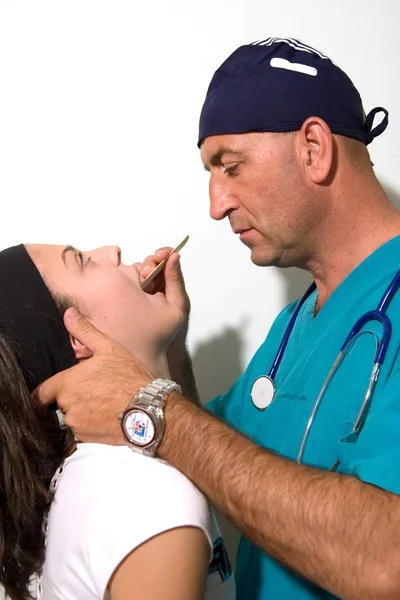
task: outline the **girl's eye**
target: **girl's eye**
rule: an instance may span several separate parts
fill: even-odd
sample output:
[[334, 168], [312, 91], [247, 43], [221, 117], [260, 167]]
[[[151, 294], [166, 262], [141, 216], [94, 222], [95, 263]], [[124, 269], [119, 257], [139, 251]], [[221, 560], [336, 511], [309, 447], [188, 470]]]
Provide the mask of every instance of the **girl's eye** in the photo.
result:
[[81, 265], [84, 266], [89, 262], [90, 258], [91, 257], [84, 256], [80, 251], [79, 254], [78, 253], [81, 263]]

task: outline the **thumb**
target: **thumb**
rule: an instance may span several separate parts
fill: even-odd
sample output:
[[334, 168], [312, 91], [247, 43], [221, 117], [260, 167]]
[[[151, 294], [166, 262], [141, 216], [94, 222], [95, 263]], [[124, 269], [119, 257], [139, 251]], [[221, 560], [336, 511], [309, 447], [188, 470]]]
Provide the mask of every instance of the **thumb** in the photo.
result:
[[113, 340], [103, 333], [98, 330], [87, 318], [80, 314], [76, 308], [71, 307], [64, 313], [64, 323], [66, 328], [70, 334], [89, 349], [93, 354], [107, 348], [113, 344]]
[[175, 253], [170, 255], [166, 264], [164, 273], [165, 285], [165, 295], [168, 301], [183, 309], [184, 307], [186, 293], [184, 280], [180, 264], [180, 255]]

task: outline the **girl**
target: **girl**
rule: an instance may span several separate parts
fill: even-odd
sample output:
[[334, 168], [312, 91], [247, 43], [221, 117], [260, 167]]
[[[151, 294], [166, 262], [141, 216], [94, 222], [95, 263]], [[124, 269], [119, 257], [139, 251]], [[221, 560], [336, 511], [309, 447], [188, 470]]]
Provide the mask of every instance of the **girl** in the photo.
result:
[[42, 413], [32, 406], [30, 392], [48, 377], [89, 357], [91, 352], [78, 340], [71, 338], [63, 325], [62, 316], [67, 307], [75, 304], [96, 326], [135, 353], [156, 377], [169, 378], [166, 350], [179, 329], [184, 315], [161, 294], [149, 295], [141, 290], [137, 268], [122, 264], [120, 248], [112, 246], [82, 253], [70, 246], [22, 245], [0, 252], [0, 442], [2, 446], [0, 481], [0, 541], [1, 581], [12, 600], [29, 599], [29, 585], [37, 572], [37, 597], [43, 600], [173, 600], [233, 600], [234, 583], [224, 545], [207, 502], [200, 492], [180, 473], [163, 461], [147, 458], [125, 447], [77, 443], [68, 430], [60, 428], [53, 412]]

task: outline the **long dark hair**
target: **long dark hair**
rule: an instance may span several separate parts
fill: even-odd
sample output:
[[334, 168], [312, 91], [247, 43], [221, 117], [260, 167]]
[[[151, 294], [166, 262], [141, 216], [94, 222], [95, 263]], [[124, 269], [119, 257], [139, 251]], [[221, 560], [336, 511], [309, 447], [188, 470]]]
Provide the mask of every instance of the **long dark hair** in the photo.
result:
[[[55, 471], [64, 458], [71, 450], [73, 443], [72, 433], [66, 429], [60, 428], [55, 411], [45, 409], [38, 409], [34, 407], [11, 341], [0, 333], [0, 584], [4, 586], [6, 594], [13, 600], [31, 600], [29, 584], [35, 574], [41, 569], [44, 559], [45, 542], [43, 530], [43, 519], [49, 508], [52, 498], [49, 488], [50, 481]], [[59, 306], [61, 314], [70, 303]]]

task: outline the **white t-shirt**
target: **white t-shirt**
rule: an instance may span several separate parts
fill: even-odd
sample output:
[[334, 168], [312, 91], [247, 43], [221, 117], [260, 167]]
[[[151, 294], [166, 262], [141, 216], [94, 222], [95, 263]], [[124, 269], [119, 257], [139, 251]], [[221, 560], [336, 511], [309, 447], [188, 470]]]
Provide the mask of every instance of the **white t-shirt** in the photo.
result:
[[112, 574], [121, 561], [137, 547], [154, 536], [168, 530], [183, 526], [195, 526], [203, 530], [209, 542], [211, 560], [208, 573], [206, 600], [235, 600], [235, 584], [225, 547], [212, 512], [205, 498], [193, 484], [177, 470], [161, 460], [147, 458], [123, 446], [110, 446], [98, 444], [78, 444], [78, 448], [65, 462], [61, 473], [57, 477], [55, 496], [48, 516], [46, 555], [41, 584], [43, 600], [106, 600], [109, 596], [107, 585]]

